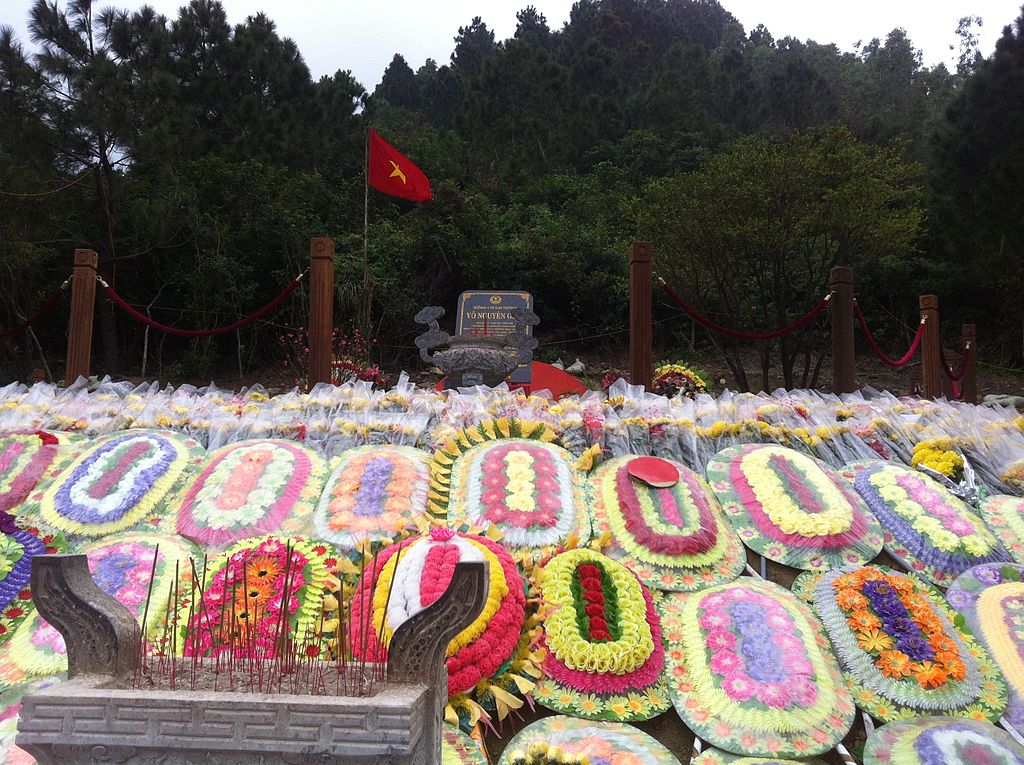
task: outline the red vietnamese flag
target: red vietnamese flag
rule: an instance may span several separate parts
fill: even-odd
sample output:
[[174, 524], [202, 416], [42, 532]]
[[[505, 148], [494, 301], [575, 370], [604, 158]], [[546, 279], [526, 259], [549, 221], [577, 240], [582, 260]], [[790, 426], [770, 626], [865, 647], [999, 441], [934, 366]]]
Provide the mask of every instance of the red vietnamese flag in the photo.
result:
[[418, 202], [430, 200], [432, 196], [429, 181], [421, 170], [407, 158], [382, 139], [373, 129], [369, 127], [369, 156], [368, 179], [370, 184], [383, 193]]

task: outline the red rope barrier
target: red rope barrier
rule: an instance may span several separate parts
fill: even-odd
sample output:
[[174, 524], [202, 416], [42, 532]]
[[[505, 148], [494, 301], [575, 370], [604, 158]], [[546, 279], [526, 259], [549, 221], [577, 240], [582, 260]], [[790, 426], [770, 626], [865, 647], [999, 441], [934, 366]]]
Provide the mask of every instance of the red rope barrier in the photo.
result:
[[952, 366], [947, 361], [943, 350], [940, 345], [940, 356], [944, 372], [951, 381], [955, 382], [961, 380], [966, 370], [968, 358], [972, 351], [971, 345], [967, 345], [964, 349], [959, 370], [955, 375], [952, 370]]
[[807, 314], [792, 324], [774, 331], [761, 333], [744, 332], [728, 328], [709, 319], [681, 299], [664, 280], [660, 279], [661, 285], [669, 297], [688, 315], [695, 321], [708, 329], [734, 338], [746, 340], [767, 340], [783, 336], [799, 329], [806, 325], [820, 314], [828, 306], [828, 297], [824, 298]]
[[170, 334], [189, 337], [203, 337], [224, 334], [241, 328], [261, 318], [278, 307], [299, 286], [302, 275], [295, 279], [279, 294], [272, 300], [253, 314], [229, 325], [212, 329], [198, 330], [182, 329], [162, 324], [139, 312], [122, 297], [117, 293], [115, 289], [101, 280], [99, 280], [109, 298], [134, 318], [154, 328]]
[[63, 287], [56, 290], [38, 310], [14, 327], [9, 329], [0, 331], [0, 338], [5, 338], [16, 334], [26, 329], [37, 321], [52, 309], [60, 299], [63, 292]]
[[954, 400], [962, 400], [962, 392], [961, 388], [957, 384], [957, 379], [951, 378], [950, 382], [952, 390]]
[[904, 356], [898, 360], [894, 360], [885, 355], [878, 346], [869, 329], [859, 304], [855, 300], [854, 307], [861, 328], [870, 346], [877, 357], [884, 363], [892, 367], [901, 367], [906, 365], [915, 355], [923, 336], [924, 328], [924, 321], [920, 322], [910, 348]]

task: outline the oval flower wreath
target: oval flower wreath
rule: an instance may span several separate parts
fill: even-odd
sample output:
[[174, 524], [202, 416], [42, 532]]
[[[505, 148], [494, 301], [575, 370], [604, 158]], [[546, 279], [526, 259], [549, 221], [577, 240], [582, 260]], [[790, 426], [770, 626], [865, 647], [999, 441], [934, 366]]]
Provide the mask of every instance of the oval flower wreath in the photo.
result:
[[662, 673], [665, 661], [660, 622], [650, 592], [628, 568], [606, 556], [582, 547], [559, 554], [535, 569], [534, 575], [542, 594], [542, 601], [553, 607], [544, 619], [541, 645], [548, 651], [542, 666], [545, 676], [537, 685], [535, 696], [545, 707], [586, 719], [619, 721], [646, 720], [666, 710], [670, 704]]
[[[175, 562], [187, 569], [189, 557], [197, 557], [198, 551], [188, 540], [172, 535], [136, 533], [123, 533], [85, 547], [80, 551], [88, 556], [89, 568], [97, 585], [131, 611], [140, 622], [143, 618], [157, 546], [159, 550], [147, 617], [147, 634], [152, 639], [163, 632], [164, 618], [168, 610], [169, 585], [175, 580]], [[6, 684], [58, 674], [67, 670], [66, 646], [59, 632], [39, 616], [36, 610], [20, 625], [11, 638], [0, 650], [0, 680]]]
[[1006, 705], [1005, 687], [994, 664], [974, 638], [954, 626], [954, 616], [938, 593], [914, 577], [872, 566], [825, 572], [814, 587], [814, 605], [826, 629], [857, 705], [878, 720], [889, 721], [912, 715], [933, 713], [998, 720]]
[[207, 585], [203, 595], [204, 607], [192, 615], [192, 623], [188, 622], [191, 604], [183, 601], [179, 612], [180, 630], [179, 642], [185, 655], [217, 655], [233, 651], [235, 656], [275, 657], [280, 627], [287, 618], [287, 633], [294, 642], [299, 643], [318, 630], [329, 573], [327, 562], [333, 551], [326, 545], [268, 536], [263, 538], [245, 540], [223, 552], [209, 564], [206, 573]]
[[30, 588], [30, 580], [32, 560], [36, 555], [63, 553], [66, 547], [62, 536], [58, 534], [43, 534], [36, 528], [22, 528], [16, 524], [14, 517], [0, 510], [0, 581], [0, 644], [9, 639], [15, 630], [34, 608]]
[[864, 750], [864, 765], [980, 765], [984, 763], [1003, 765], [1024, 765], [1024, 749], [1006, 732], [985, 721], [935, 716], [923, 717], [890, 723], [876, 729], [866, 742]]
[[1007, 683], [1010, 699], [1003, 717], [1014, 727], [1024, 725], [1024, 626], [1024, 565], [988, 563], [973, 567], [959, 576], [946, 593], [946, 599], [964, 618], [969, 627], [991, 655]]
[[495, 525], [502, 533], [505, 546], [514, 550], [536, 550], [549, 549], [564, 543], [572, 536], [590, 539], [590, 521], [584, 501], [583, 475], [574, 467], [572, 455], [564, 449], [551, 443], [557, 437], [548, 426], [537, 423], [521, 423], [513, 418], [485, 422], [476, 428], [466, 428], [435, 453], [431, 466], [430, 508], [453, 525], [461, 522], [479, 528]]
[[673, 704], [683, 721], [701, 738], [725, 750], [744, 755], [801, 757], [826, 752], [845, 736], [854, 720], [854, 703], [842, 682], [838, 665], [828, 649], [828, 641], [808, 607], [779, 586], [760, 579], [742, 577], [735, 582], [694, 593], [664, 595], [658, 607], [662, 615]]
[[59, 437], [45, 432], [8, 434], [0, 438], [0, 512], [13, 511], [26, 500], [31, 492], [40, 481], [59, 455]]
[[164, 431], [133, 430], [98, 439], [90, 448], [53, 467], [58, 474], [32, 494], [24, 512], [47, 526], [65, 533], [71, 539], [93, 539], [128, 530], [151, 530], [159, 525], [165, 513], [165, 504], [206, 454], [198, 442], [175, 433]]
[[655, 488], [631, 476], [629, 466], [637, 457], [628, 455], [605, 462], [589, 476], [587, 487], [597, 533], [610, 532], [611, 546], [605, 552], [631, 569], [646, 586], [661, 590], [690, 591], [734, 580], [744, 568], [743, 546], [726, 520], [716, 497], [703, 479], [680, 463], [666, 460], [664, 464], [676, 468], [679, 477], [674, 485], [666, 488]]
[[882, 534], [878, 523], [868, 510], [864, 502], [844, 479], [822, 461], [787, 448], [755, 444], [728, 448], [716, 454], [707, 465], [708, 479], [743, 542], [760, 555], [784, 565], [807, 570], [824, 569], [870, 561], [882, 549]]
[[34, 691], [50, 687], [66, 680], [64, 676], [54, 676], [30, 682], [21, 683], [4, 691], [0, 696], [0, 761], [5, 765], [36, 765], [35, 758], [15, 745], [15, 741], [22, 702], [25, 695]]
[[441, 765], [488, 765], [488, 761], [480, 745], [472, 738], [457, 727], [445, 724], [442, 728], [442, 746]]
[[971, 567], [985, 562], [1010, 560], [1009, 556], [979, 517], [969, 510], [965, 503], [935, 481], [919, 472], [890, 464], [857, 473], [854, 485], [885, 529], [885, 549], [909, 568], [920, 573], [936, 585], [946, 587], [961, 573]]
[[990, 495], [981, 501], [978, 513], [990, 529], [998, 538], [1016, 563], [1024, 564], [1024, 498], [1007, 495]]
[[286, 440], [250, 440], [230, 444], [213, 451], [184, 490], [177, 518], [177, 531], [207, 548], [222, 548], [247, 538], [271, 534], [287, 536], [308, 536], [312, 514], [328, 474], [324, 459], [310, 448]]
[[[562, 715], [556, 715], [532, 722], [517, 733], [507, 744], [498, 765], [510, 765], [523, 759], [530, 763], [529, 754], [539, 748], [553, 748], [566, 758], [576, 762], [588, 762], [592, 765], [679, 765], [677, 758], [661, 743], [646, 733], [630, 725], [622, 723], [582, 720]], [[525, 757], [512, 758], [521, 752]], [[562, 762], [549, 759], [548, 762]]]
[[345, 451], [339, 457], [323, 491], [313, 518], [315, 535], [346, 551], [360, 549], [365, 541], [394, 540], [410, 527], [414, 529], [426, 520], [430, 457], [422, 451], [411, 447], [395, 446], [368, 446]]
[[448, 528], [436, 527], [427, 535], [388, 546], [377, 555], [375, 568], [370, 564], [358, 583], [351, 606], [349, 635], [362, 636], [351, 645], [355, 657], [378, 661], [386, 658], [386, 647], [397, 627], [433, 603], [446, 591], [458, 561], [488, 561], [489, 580], [486, 604], [480, 616], [451, 641], [447, 649], [448, 687], [452, 702], [446, 713], [448, 720], [471, 728], [484, 712], [496, 712], [501, 719], [524, 703], [515, 694], [529, 692], [538, 673], [529, 647], [531, 633], [523, 628], [527, 624], [525, 585], [514, 560], [503, 547], [484, 537], [457, 533]]
[[796, 760], [775, 758], [767, 759], [763, 757], [747, 757], [724, 752], [713, 749], [707, 749], [693, 758], [691, 765], [825, 765], [821, 761], [812, 759], [804, 759]]

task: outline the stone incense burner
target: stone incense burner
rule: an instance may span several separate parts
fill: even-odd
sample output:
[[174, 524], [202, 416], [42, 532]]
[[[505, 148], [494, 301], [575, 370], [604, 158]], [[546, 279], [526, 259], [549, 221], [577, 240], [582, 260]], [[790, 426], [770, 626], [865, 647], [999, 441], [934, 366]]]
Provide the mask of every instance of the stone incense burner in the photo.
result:
[[205, 690], [148, 691], [131, 689], [140, 643], [140, 629], [132, 613], [100, 589], [90, 576], [85, 555], [44, 555], [33, 558], [31, 587], [38, 610], [62, 635], [67, 643], [69, 682], [31, 693], [24, 698], [16, 743], [44, 765], [83, 765], [87, 763], [128, 763], [174, 765], [438, 765], [441, 761], [441, 723], [447, 695], [446, 646], [482, 612], [486, 597], [487, 563], [459, 563], [447, 591], [439, 600], [398, 627], [390, 644], [384, 685], [371, 696], [360, 697], [246, 693]]
[[[484, 336], [470, 335], [451, 336], [440, 329], [438, 321], [446, 313], [442, 307], [431, 306], [421, 310], [415, 317], [416, 323], [428, 326], [428, 330], [416, 338], [415, 343], [423, 360], [439, 368], [447, 377], [447, 388], [479, 385], [494, 386], [499, 384], [520, 365], [531, 362], [533, 350], [539, 342], [526, 333], [526, 327], [538, 325], [540, 319], [531, 311], [519, 308], [512, 311], [516, 329], [511, 333]], [[429, 350], [443, 348], [431, 355]]]

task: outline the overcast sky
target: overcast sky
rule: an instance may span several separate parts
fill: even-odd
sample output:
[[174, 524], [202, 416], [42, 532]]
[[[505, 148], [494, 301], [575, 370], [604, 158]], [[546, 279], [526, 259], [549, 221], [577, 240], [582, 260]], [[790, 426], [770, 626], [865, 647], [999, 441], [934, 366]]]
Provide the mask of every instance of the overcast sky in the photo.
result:
[[[500, 41], [513, 35], [517, 11], [530, 4], [531, 0], [327, 0], [223, 0], [230, 23], [242, 22], [247, 16], [263, 10], [276, 22], [279, 33], [295, 40], [315, 79], [348, 68], [362, 85], [372, 91], [395, 52], [401, 53], [415, 70], [429, 57], [441, 64], [448, 63], [457, 30], [479, 15]], [[959, 18], [968, 15], [982, 16], [981, 53], [990, 55], [1003, 27], [1019, 17], [1023, 0], [720, 0], [748, 31], [763, 23], [776, 39], [786, 36], [837, 44], [841, 50], [855, 50], [856, 43], [884, 37], [895, 27], [904, 27], [915, 46], [923, 51], [925, 64], [954, 63], [957, 55], [949, 47], [958, 43], [955, 32]], [[21, 39], [27, 43], [26, 19], [31, 0], [0, 0], [0, 23], [13, 25]], [[547, 17], [551, 29], [559, 29], [567, 19], [574, 0], [532, 0], [532, 4]], [[167, 16], [173, 17], [185, 0], [152, 0], [149, 4]], [[135, 0], [124, 0], [110, 4], [135, 9], [143, 4]], [[102, 8], [109, 3], [95, 2]]]

